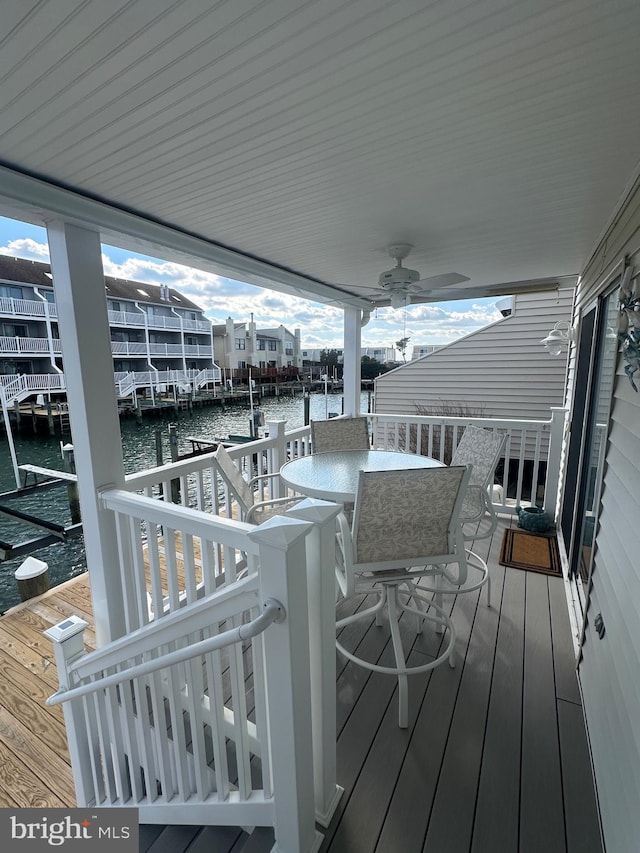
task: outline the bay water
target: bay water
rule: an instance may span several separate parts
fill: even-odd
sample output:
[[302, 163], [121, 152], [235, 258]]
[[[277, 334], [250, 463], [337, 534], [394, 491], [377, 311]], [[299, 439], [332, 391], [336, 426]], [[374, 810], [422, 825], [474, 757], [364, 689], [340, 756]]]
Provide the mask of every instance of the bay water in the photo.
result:
[[[217, 405], [193, 409], [193, 413], [169, 411], [161, 417], [145, 415], [140, 425], [132, 418], [124, 418], [120, 421], [125, 471], [131, 473], [154, 467], [156, 463], [156, 430], [161, 432], [164, 462], [170, 461], [169, 424], [176, 423], [179, 453], [191, 452], [192, 447], [187, 437], [199, 437], [212, 440], [232, 434], [249, 435], [250, 410], [247, 403], [236, 403], [221, 410]], [[33, 551], [33, 556], [48, 563], [51, 587], [87, 570], [83, 538], [79, 538]], [[58, 524], [70, 524], [70, 517], [66, 487], [62, 486], [4, 502], [7, 506]], [[61, 436], [50, 437], [45, 432], [13, 434], [18, 464], [31, 464], [61, 470]], [[287, 430], [304, 425], [304, 406], [302, 396], [261, 397], [260, 406], [266, 419], [285, 419]], [[0, 613], [20, 602], [14, 573], [24, 560], [24, 556], [0, 563]], [[0, 540], [13, 544], [37, 538], [41, 531], [0, 514]], [[342, 409], [342, 394], [310, 394], [310, 419], [323, 419], [331, 412], [340, 413]], [[6, 436], [0, 432], [0, 494], [16, 487]], [[368, 400], [366, 391], [361, 399], [361, 411], [367, 411]], [[71, 440], [68, 434], [62, 437], [64, 443]]]

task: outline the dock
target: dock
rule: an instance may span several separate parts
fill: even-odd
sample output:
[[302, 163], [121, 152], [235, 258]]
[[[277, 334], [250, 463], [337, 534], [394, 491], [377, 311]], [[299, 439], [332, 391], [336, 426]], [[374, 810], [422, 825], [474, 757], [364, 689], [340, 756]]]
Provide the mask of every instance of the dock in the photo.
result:
[[0, 672], [2, 680], [2, 703], [0, 707], [0, 807], [43, 808], [76, 806], [76, 801], [66, 735], [61, 706], [48, 707], [45, 700], [58, 689], [58, 678], [51, 645], [42, 632], [70, 615], [76, 614], [86, 620], [90, 626], [85, 633], [86, 648], [95, 648], [94, 625], [87, 572], [85, 573], [50, 590], [37, 598], [18, 605], [0, 619]]

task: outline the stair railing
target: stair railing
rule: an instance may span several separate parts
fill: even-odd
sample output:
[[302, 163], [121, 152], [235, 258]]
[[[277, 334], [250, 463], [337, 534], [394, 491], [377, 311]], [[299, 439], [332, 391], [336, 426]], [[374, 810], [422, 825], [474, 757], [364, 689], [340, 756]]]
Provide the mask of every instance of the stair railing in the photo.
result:
[[225, 527], [238, 524], [238, 545], [255, 554], [261, 569], [137, 629], [94, 652], [85, 654], [82, 636], [86, 623], [72, 616], [46, 632], [54, 644], [61, 689], [49, 702], [63, 705], [78, 801], [78, 806], [138, 807], [140, 822], [273, 826], [278, 850], [284, 853], [313, 853], [320, 841], [315, 829], [309, 645], [306, 574], [299, 567], [305, 563], [306, 539], [315, 525], [294, 518], [278, 517], [247, 533], [245, 525], [226, 520]]

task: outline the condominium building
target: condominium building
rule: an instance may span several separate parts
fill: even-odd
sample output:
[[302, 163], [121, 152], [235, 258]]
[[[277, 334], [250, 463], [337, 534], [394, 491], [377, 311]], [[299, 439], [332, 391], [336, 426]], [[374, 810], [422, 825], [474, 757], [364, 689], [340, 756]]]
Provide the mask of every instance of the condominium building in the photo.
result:
[[[105, 283], [115, 382], [121, 384], [124, 376], [137, 375], [139, 387], [158, 381], [191, 381], [198, 375], [202, 380], [219, 381], [219, 372], [213, 360], [212, 325], [199, 307], [177, 291], [167, 286], [124, 280], [105, 276]], [[42, 382], [30, 381], [33, 390], [64, 389], [64, 382], [46, 382], [47, 375], [61, 376], [63, 367], [55, 293], [49, 264], [0, 255], [0, 372], [5, 389], [9, 388], [9, 376], [45, 377]]]
[[275, 328], [257, 329], [252, 315], [249, 322], [232, 320], [229, 316], [225, 323], [213, 326], [214, 354], [216, 362], [221, 368], [233, 371], [242, 370], [249, 367], [282, 369], [291, 368], [298, 369], [302, 367], [302, 357], [299, 328], [292, 332], [281, 325]]

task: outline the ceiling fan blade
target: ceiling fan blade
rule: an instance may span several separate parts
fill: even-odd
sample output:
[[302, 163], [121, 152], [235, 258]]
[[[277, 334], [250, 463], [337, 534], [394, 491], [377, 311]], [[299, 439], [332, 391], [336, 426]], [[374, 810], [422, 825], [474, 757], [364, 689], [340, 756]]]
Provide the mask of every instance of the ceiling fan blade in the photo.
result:
[[421, 279], [414, 283], [411, 287], [412, 292], [428, 291], [461, 283], [470, 280], [469, 277], [453, 272]]

